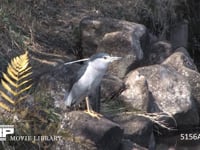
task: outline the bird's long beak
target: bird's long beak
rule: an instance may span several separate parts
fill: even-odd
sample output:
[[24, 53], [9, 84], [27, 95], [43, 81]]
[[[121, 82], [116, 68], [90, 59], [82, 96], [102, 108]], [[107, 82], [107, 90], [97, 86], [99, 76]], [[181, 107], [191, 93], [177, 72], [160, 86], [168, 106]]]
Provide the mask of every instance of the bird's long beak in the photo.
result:
[[122, 57], [116, 57], [112, 56], [111, 55], [110, 60], [112, 63], [113, 61], [122, 59]]

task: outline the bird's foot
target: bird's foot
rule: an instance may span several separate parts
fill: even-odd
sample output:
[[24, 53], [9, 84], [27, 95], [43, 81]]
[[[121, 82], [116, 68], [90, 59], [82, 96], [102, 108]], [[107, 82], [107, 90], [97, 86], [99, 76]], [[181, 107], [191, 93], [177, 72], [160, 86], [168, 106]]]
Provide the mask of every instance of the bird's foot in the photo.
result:
[[89, 110], [85, 110], [84, 112], [95, 118], [100, 119], [103, 115], [100, 114], [91, 110], [87, 111]]

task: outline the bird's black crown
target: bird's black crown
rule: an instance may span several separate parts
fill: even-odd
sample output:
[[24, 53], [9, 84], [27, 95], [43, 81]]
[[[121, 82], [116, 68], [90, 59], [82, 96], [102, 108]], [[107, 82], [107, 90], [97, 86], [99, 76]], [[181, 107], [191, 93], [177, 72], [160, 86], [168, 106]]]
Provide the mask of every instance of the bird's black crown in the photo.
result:
[[107, 56], [109, 56], [109, 54], [105, 53], [98, 53], [96, 54], [95, 54], [90, 57], [90, 61], [92, 61], [98, 58], [103, 58]]

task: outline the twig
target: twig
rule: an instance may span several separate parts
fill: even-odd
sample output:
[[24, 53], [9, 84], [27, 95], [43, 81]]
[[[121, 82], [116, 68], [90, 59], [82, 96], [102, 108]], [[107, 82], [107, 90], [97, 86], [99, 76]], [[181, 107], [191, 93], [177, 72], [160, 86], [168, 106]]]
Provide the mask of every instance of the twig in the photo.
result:
[[89, 60], [89, 58], [84, 58], [86, 59], [82, 59], [78, 60], [65, 63], [63, 64], [66, 65], [73, 64], [74, 63], [81, 62]]
[[[168, 130], [176, 130], [174, 129], [173, 129], [167, 126], [167, 125], [164, 121], [158, 120], [163, 117], [167, 117], [172, 118], [176, 126], [177, 126], [176, 120], [174, 118], [170, 113], [163, 112], [161, 113], [145, 113], [135, 114], [135, 115], [144, 117], [149, 119], [154, 123], [162, 127], [163, 128], [167, 129]], [[130, 113], [132, 112], [127, 112]]]

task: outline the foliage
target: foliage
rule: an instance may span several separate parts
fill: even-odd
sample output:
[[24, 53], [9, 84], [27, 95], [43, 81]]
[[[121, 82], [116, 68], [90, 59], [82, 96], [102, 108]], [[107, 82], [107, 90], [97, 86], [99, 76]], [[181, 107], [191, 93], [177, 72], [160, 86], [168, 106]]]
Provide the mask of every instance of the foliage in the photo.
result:
[[[12, 59], [7, 68], [7, 72], [2, 74], [3, 78], [1, 79], [2, 89], [0, 89], [0, 95], [3, 99], [0, 102], [0, 107], [7, 111], [8, 111], [9, 116], [4, 116], [5, 113], [1, 110], [2, 115], [0, 120], [5, 124], [15, 124], [15, 135], [56, 135], [59, 127], [59, 116], [53, 108], [53, 103], [50, 102], [50, 99], [45, 99], [48, 97], [44, 96], [38, 97], [34, 97], [34, 101], [30, 101], [31, 97], [27, 92], [32, 86], [32, 80], [31, 76], [32, 72], [31, 70], [32, 68], [29, 64], [28, 52], [26, 51], [25, 53]], [[11, 145], [14, 144], [16, 148], [22, 149], [23, 147], [36, 146], [35, 144], [40, 145], [40, 147], [50, 146], [53, 142], [45, 143], [47, 142], [33, 143], [29, 141], [25, 143], [12, 142]], [[1, 145], [4, 149], [9, 149], [10, 144], [8, 143]]]
[[[5, 103], [6, 102], [0, 102], [0, 106], [8, 111], [15, 111], [15, 108], [11, 108], [9, 107], [15, 107], [23, 100], [27, 97], [24, 93], [25, 92], [31, 88], [32, 84], [30, 83], [31, 79], [29, 78], [32, 73], [29, 64], [28, 52], [26, 50], [25, 54], [22, 55], [18, 57], [18, 56], [12, 59], [10, 64], [8, 64], [7, 71], [7, 73], [3, 73], [3, 79], [1, 79], [1, 83], [3, 88], [4, 89], [0, 90], [0, 94], [8, 104]], [[11, 106], [9, 104], [13, 104]]]
[[159, 36], [163, 34], [169, 27], [171, 25], [177, 21], [178, 13], [177, 15], [176, 6], [180, 4], [182, 0], [181, 1], [167, 0], [134, 0], [130, 1], [118, 0], [118, 1], [114, 3], [113, 0], [104, 0], [96, 2], [96, 1], [91, 0], [87, 0], [87, 4], [92, 8], [99, 11], [105, 16], [115, 18], [128, 20], [129, 21], [138, 22], [147, 26], [150, 31]]

